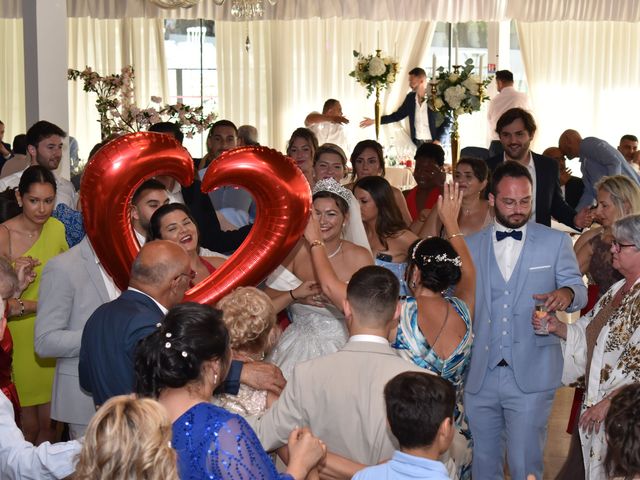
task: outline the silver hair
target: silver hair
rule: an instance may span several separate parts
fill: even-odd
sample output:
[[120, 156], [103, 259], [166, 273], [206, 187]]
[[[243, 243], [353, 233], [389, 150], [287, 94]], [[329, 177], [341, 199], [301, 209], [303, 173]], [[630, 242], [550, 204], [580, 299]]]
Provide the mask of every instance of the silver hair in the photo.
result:
[[612, 229], [614, 236], [619, 243], [633, 243], [637, 249], [640, 249], [640, 214], [632, 214], [621, 218], [614, 223]]

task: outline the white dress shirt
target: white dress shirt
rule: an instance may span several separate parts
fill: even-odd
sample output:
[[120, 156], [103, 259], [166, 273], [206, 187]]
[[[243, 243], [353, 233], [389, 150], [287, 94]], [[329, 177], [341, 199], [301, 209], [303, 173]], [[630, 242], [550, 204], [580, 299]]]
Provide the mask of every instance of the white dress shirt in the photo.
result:
[[380, 336], [367, 334], [358, 334], [351, 336], [348, 340], [348, 342], [370, 342], [382, 344], [389, 346], [389, 341], [385, 338]]
[[[508, 282], [512, 274], [520, 256], [526, 237], [527, 224], [518, 229], [510, 229], [502, 225], [495, 219], [492, 239], [493, 243], [494, 253], [500, 270], [506, 282]], [[516, 240], [511, 237], [507, 237], [500, 241], [497, 241], [495, 231], [521, 231], [523, 235], [521, 240]]]
[[167, 315], [168, 309], [158, 302], [156, 299], [144, 292], [135, 288], [128, 286], [128, 290], [136, 292], [146, 296], [152, 300], [159, 308], [163, 314], [163, 315]]
[[416, 139], [426, 141], [432, 140], [431, 133], [429, 125], [428, 110], [428, 102], [425, 100], [420, 104], [417, 92], [415, 98], [416, 99], [415, 112], [415, 121]]
[[[63, 203], [76, 211], [77, 208], [77, 194], [73, 185], [70, 181], [58, 176], [54, 171], [53, 173], [56, 180], [56, 185], [57, 189], [55, 206], [61, 203]], [[19, 185], [20, 179], [24, 171], [17, 172], [0, 179], [0, 191], [4, 191], [8, 188], [16, 189]]]
[[0, 390], [0, 476], [3, 480], [26, 479], [36, 480], [45, 479], [60, 479], [68, 477], [75, 471], [76, 457], [80, 452], [82, 444], [75, 440], [53, 444], [46, 442], [36, 447], [25, 439], [20, 429], [15, 425], [13, 406], [7, 397]]
[[504, 112], [512, 108], [516, 108], [516, 107], [531, 111], [531, 106], [527, 94], [518, 91], [512, 86], [505, 87], [496, 95], [490, 101], [488, 112], [489, 132], [492, 140], [498, 140], [498, 136], [495, 131], [497, 122]]

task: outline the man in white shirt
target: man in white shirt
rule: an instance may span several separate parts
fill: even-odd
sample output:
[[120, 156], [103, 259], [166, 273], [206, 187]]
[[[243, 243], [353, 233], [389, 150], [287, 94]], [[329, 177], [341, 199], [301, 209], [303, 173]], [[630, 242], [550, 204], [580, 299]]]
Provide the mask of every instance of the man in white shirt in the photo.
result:
[[[409, 116], [410, 136], [415, 145], [419, 146], [424, 143], [432, 141], [438, 144], [444, 143], [450, 123], [450, 119], [445, 119], [441, 125], [436, 124], [437, 117], [436, 113], [428, 107], [427, 96], [427, 87], [428, 85], [426, 73], [422, 68], [417, 67], [411, 70], [408, 75], [409, 85], [412, 91], [408, 93], [402, 105], [393, 113], [381, 116], [381, 124], [395, 123]], [[366, 118], [360, 123], [360, 127], [364, 128], [374, 124], [374, 120], [370, 118]]]
[[491, 141], [490, 154], [492, 156], [497, 154], [500, 150], [499, 138], [496, 129], [498, 119], [508, 110], [512, 108], [521, 108], [531, 112], [531, 106], [527, 94], [517, 91], [514, 87], [514, 80], [512, 72], [505, 70], [498, 70], [495, 75], [497, 89], [499, 93], [491, 99], [488, 110], [489, 133]]
[[[56, 179], [57, 188], [56, 199], [56, 206], [62, 202], [71, 208], [76, 210], [77, 196], [72, 183], [70, 181], [59, 176], [55, 171], [58, 167], [62, 158], [63, 140], [67, 134], [58, 126], [50, 122], [42, 120], [34, 124], [27, 132], [27, 152], [30, 158], [30, 165], [40, 165], [52, 171]], [[8, 188], [17, 189], [23, 170], [0, 179], [0, 191], [4, 191]]]
[[170, 200], [165, 185], [158, 180], [154, 179], [149, 179], [141, 184], [132, 196], [131, 205], [131, 221], [137, 241], [141, 247], [145, 244], [149, 226], [150, 219], [154, 212], [163, 205], [170, 203]]
[[331, 143], [338, 145], [347, 153], [350, 149], [344, 125], [348, 124], [349, 120], [344, 116], [340, 102], [335, 99], [329, 99], [324, 102], [322, 113], [314, 111], [307, 115], [305, 122], [305, 126], [314, 132], [318, 140], [318, 144]]

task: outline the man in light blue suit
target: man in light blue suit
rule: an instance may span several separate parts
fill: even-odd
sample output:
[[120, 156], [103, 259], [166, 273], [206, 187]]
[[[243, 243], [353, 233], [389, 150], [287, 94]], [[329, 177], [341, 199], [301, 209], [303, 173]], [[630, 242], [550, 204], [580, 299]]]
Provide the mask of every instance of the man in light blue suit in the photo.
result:
[[474, 442], [473, 461], [473, 478], [487, 480], [503, 478], [504, 449], [506, 441], [511, 478], [524, 479], [530, 473], [542, 479], [544, 445], [548, 419], [556, 388], [560, 386], [563, 360], [559, 339], [553, 336], [535, 335], [531, 322], [536, 300], [544, 301], [549, 310], [576, 311], [586, 304], [587, 296], [569, 236], [534, 222], [529, 222], [532, 206], [532, 179], [527, 169], [518, 163], [509, 161], [496, 168], [489, 200], [495, 211], [496, 221], [467, 240], [477, 270], [476, 311], [473, 324], [474, 336], [470, 367], [465, 387], [465, 408]]

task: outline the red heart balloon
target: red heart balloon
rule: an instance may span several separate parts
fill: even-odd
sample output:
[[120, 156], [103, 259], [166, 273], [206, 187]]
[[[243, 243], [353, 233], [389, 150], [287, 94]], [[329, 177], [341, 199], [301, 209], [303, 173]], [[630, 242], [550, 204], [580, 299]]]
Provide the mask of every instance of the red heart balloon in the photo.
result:
[[[256, 220], [247, 239], [233, 255], [214, 273], [187, 292], [184, 300], [213, 304], [237, 286], [258, 284], [284, 259], [303, 233], [310, 210], [311, 194], [307, 181], [292, 160], [276, 151], [262, 147], [245, 147], [226, 152], [215, 160], [204, 177], [202, 188], [205, 193], [221, 185], [238, 185], [249, 191], [256, 202], [257, 210]], [[139, 249], [130, 220], [129, 206], [133, 193], [144, 180], [157, 175], [170, 175], [183, 185], [190, 185], [194, 179], [193, 162], [187, 150], [170, 136], [156, 133], [139, 132], [114, 139], [99, 150], [87, 165], [81, 185], [84, 226], [99, 259], [120, 289], [127, 289], [131, 265]]]

